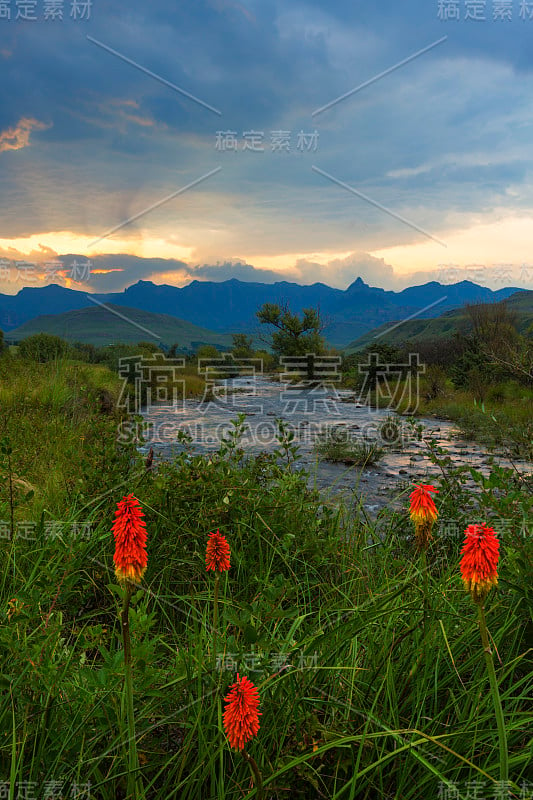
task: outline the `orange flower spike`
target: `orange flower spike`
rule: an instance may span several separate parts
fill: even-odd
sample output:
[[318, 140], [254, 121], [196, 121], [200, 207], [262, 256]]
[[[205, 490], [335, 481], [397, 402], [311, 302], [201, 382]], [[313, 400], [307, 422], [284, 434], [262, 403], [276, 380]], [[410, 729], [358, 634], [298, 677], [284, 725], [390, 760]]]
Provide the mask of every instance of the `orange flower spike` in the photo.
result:
[[410, 517], [414, 524], [417, 543], [419, 549], [426, 549], [431, 538], [432, 529], [438, 515], [437, 509], [431, 494], [432, 492], [438, 493], [437, 489], [430, 485], [422, 485], [416, 485], [414, 490], [410, 495]]
[[143, 519], [144, 514], [138, 500], [134, 495], [130, 494], [117, 503], [116, 517], [112, 529], [115, 540], [115, 549], [114, 560], [116, 577], [122, 582], [139, 582], [145, 573], [147, 565], [146, 541], [147, 537], [145, 523]]
[[221, 572], [229, 570], [230, 566], [230, 547], [225, 537], [218, 530], [214, 533], [210, 533], [206, 550], [206, 569]]
[[256, 735], [260, 727], [258, 718], [262, 713], [257, 711], [259, 704], [259, 694], [257, 689], [245, 675], [242, 679], [237, 673], [237, 680], [231, 687], [225, 701], [226, 705], [223, 717], [224, 728], [230, 745], [238, 750], [243, 750], [246, 743]]
[[497, 568], [499, 557], [499, 541], [496, 536], [494, 529], [484, 523], [469, 525], [465, 531], [465, 539], [461, 553], [462, 557], [460, 566], [464, 586], [475, 602], [482, 603], [492, 587], [498, 584]]

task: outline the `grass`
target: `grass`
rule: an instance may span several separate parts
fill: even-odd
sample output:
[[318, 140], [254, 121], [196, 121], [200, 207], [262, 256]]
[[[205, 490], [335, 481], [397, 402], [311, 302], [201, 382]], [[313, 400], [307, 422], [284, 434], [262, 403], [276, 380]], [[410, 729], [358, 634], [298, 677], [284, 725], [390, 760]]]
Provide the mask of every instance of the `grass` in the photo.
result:
[[347, 431], [339, 427], [326, 430], [325, 434], [320, 437], [315, 446], [316, 451], [320, 459], [336, 463], [340, 462], [355, 466], [367, 466], [377, 463], [383, 455], [384, 450], [376, 442], [362, 441], [356, 441], [349, 436]]
[[[237, 672], [248, 675], [260, 692], [260, 731], [247, 749], [261, 768], [267, 798], [362, 800], [442, 796], [448, 783], [466, 800], [473, 780], [491, 797], [499, 779], [498, 739], [474, 607], [462, 588], [458, 568], [461, 539], [446, 534], [445, 520], [507, 519], [501, 530], [500, 584], [487, 601], [487, 622], [497, 656], [495, 665], [508, 741], [511, 798], [533, 789], [528, 771], [533, 720], [527, 698], [531, 690], [532, 538], [521, 531], [531, 518], [531, 486], [512, 471], [495, 469], [490, 483], [478, 475], [479, 493], [465, 492], [461, 477], [443, 459], [438, 498], [440, 521], [429, 553], [426, 621], [423, 625], [423, 581], [408, 516], [385, 509], [374, 523], [351, 517], [343, 507], [329, 508], [306, 485], [305, 476], [265, 455], [243, 463], [238, 452], [178, 458], [149, 473], [133, 450], [116, 445], [116, 417], [100, 412], [97, 390], [118, 391], [115, 377], [96, 368], [64, 363], [38, 366], [0, 360], [2, 395], [0, 438], [9, 436], [13, 472], [36, 490], [32, 498], [17, 488], [15, 517], [35, 521], [32, 537], [0, 538], [3, 551], [0, 585], [0, 687], [0, 779], [19, 787], [29, 781], [40, 798], [46, 781], [61, 781], [65, 787], [90, 784], [90, 798], [126, 799], [128, 752], [124, 714], [124, 667], [120, 622], [122, 591], [114, 578], [111, 526], [117, 501], [132, 491], [143, 505], [148, 533], [148, 571], [133, 597], [130, 613], [137, 748], [145, 796], [155, 800], [256, 798], [247, 762], [228, 746], [221, 724], [223, 699]], [[220, 584], [217, 647], [218, 661], [213, 668], [213, 581], [203, 563], [208, 532], [220, 528], [232, 548], [231, 568]], [[10, 516], [5, 480], [0, 485], [0, 521]], [[87, 526], [88, 535], [73, 535], [72, 523]], [[9, 473], [5, 452], [0, 455], [0, 475]], [[46, 524], [53, 519], [59, 526], [52, 537]]]
[[[106, 367], [68, 360], [59, 360], [42, 364], [11, 357], [0, 358], [0, 439], [7, 437], [13, 450], [13, 467], [18, 498], [17, 511], [19, 518], [28, 513], [32, 519], [47, 515], [71, 514], [98, 488], [104, 474], [120, 480], [125, 461], [135, 456], [135, 452], [117, 446], [117, 429], [124, 412], [117, 407], [122, 389], [122, 381]], [[206, 384], [191, 364], [183, 372], [186, 397], [201, 397]]]
[[[99, 484], [98, 474], [117, 462], [114, 428], [119, 418], [114, 410], [120, 389], [119, 380], [104, 367], [93, 366], [61, 361], [39, 364], [4, 357], [0, 362], [0, 438], [7, 437], [13, 450], [12, 462], [16, 481], [20, 483], [17, 500], [17, 510], [21, 519], [27, 512], [32, 518], [39, 518], [43, 514], [62, 514], [71, 509], [75, 498], [77, 503], [82, 501], [81, 486], [90, 491]], [[25, 487], [30, 487], [33, 494], [25, 501]]]
[[[533, 390], [511, 381], [494, 385], [487, 389], [483, 399], [476, 398], [472, 391], [455, 389], [449, 380], [437, 397], [428, 397], [427, 383], [421, 378], [420, 393], [416, 416], [434, 416], [455, 421], [465, 437], [481, 442], [491, 447], [505, 447], [511, 456], [533, 460], [533, 425], [531, 417], [531, 407], [533, 403]], [[401, 387], [398, 391], [399, 401], [395, 409], [400, 413], [414, 413], [407, 399], [401, 399]]]

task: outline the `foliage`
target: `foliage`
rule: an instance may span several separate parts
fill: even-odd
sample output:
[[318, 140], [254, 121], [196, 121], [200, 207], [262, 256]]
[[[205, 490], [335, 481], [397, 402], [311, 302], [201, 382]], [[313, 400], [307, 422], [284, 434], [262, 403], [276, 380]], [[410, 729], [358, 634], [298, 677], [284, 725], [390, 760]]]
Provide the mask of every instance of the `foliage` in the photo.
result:
[[355, 466], [367, 466], [377, 463], [381, 458], [384, 451], [376, 442], [358, 441], [351, 437], [348, 430], [340, 426], [328, 428], [319, 438], [316, 444], [316, 451], [321, 459], [333, 462], [341, 462]]
[[[513, 469], [493, 468], [486, 477], [467, 467], [459, 471], [437, 447], [432, 454], [443, 478], [437, 482], [440, 518], [428, 553], [427, 604], [423, 603], [423, 582], [408, 515], [388, 508], [373, 522], [357, 511], [328, 506], [309, 486], [287, 431], [279, 428], [279, 453], [245, 458], [239, 444], [241, 419], [218, 452], [199, 456], [188, 446], [177, 458], [148, 471], [133, 450], [116, 445], [116, 419], [102, 414], [96, 401], [98, 388], [118, 392], [117, 380], [105, 367], [67, 363], [49, 366], [3, 357], [0, 361], [0, 439], [8, 435], [10, 444], [2, 449], [0, 471], [35, 487], [33, 499], [17, 484], [16, 521], [34, 520], [33, 535], [1, 539], [0, 632], [0, 777], [20, 786], [58, 780], [68, 787], [89, 782], [91, 798], [115, 800], [126, 796], [123, 702], [124, 663], [119, 620], [121, 593], [113, 574], [111, 525], [117, 501], [132, 491], [146, 513], [149, 565], [144, 581], [133, 596], [130, 616], [137, 743], [144, 787], [150, 800], [223, 798], [229, 800], [256, 796], [245, 760], [229, 748], [221, 727], [222, 700], [237, 671], [253, 680], [260, 693], [260, 730], [249, 749], [261, 769], [268, 798], [411, 799], [442, 796], [443, 787], [456, 785], [463, 800], [474, 783], [489, 797], [498, 789], [497, 738], [474, 610], [462, 587], [458, 567], [464, 524], [483, 520], [494, 525], [502, 544], [499, 587], [490, 596], [487, 611], [509, 743], [511, 790], [519, 798], [521, 782], [528, 781], [532, 720], [527, 700], [531, 690], [532, 566], [530, 480]], [[213, 666], [212, 581], [204, 562], [208, 532], [219, 528], [232, 548], [231, 568], [220, 586], [219, 662]], [[1, 482], [0, 520], [8, 518], [8, 499]], [[465, 487], [467, 477], [476, 483], [475, 493]], [[74, 535], [73, 524], [87, 533]]]
[[[376, 342], [360, 352], [345, 357], [343, 364], [343, 369], [346, 375], [346, 384], [358, 390], [364, 389], [368, 392], [375, 392], [380, 383], [384, 382], [385, 376], [383, 369], [384, 365], [398, 365], [407, 364], [407, 354], [405, 350], [384, 342]], [[407, 367], [401, 371], [401, 377], [405, 377], [408, 371]]]
[[140, 341], [137, 343], [137, 347], [144, 352], [153, 353], [161, 352], [160, 346], [156, 343], [152, 341]]
[[[464, 332], [457, 331], [443, 339], [405, 340], [396, 346], [381, 340], [363, 350], [346, 356], [343, 361], [343, 384], [357, 391], [368, 390], [359, 398], [377, 407], [385, 405], [403, 414], [433, 415], [455, 420], [466, 437], [478, 440], [492, 447], [503, 445], [510, 457], [531, 458], [533, 453], [532, 421], [529, 408], [533, 398], [533, 325], [527, 330], [522, 324], [524, 313], [529, 313], [531, 293], [523, 292], [514, 305], [503, 303], [471, 305], [462, 312], [470, 321], [469, 330]], [[386, 377], [380, 371], [380, 364], [406, 364], [409, 353], [418, 354], [419, 363], [426, 367], [419, 380], [418, 394], [414, 391], [415, 385], [408, 386], [408, 369], [389, 382], [390, 394], [381, 397], [380, 388]], [[522, 333], [516, 328], [520, 322]]]
[[28, 358], [35, 361], [43, 363], [55, 360], [67, 355], [69, 351], [69, 344], [64, 340], [57, 336], [46, 333], [38, 333], [27, 338], [22, 341], [19, 346], [19, 355], [24, 358]]
[[252, 337], [250, 337], [245, 334], [240, 333], [232, 335], [232, 353], [235, 358], [250, 358], [254, 357], [253, 342]]
[[201, 359], [214, 359], [222, 357], [221, 351], [212, 345], [205, 344], [199, 347], [196, 352], [196, 358]]
[[277, 329], [272, 336], [272, 351], [279, 356], [303, 356], [311, 353], [320, 354], [325, 352], [325, 338], [320, 334], [324, 327], [318, 310], [312, 308], [304, 309], [301, 318], [296, 314], [292, 313], [286, 306], [281, 306], [277, 304], [265, 303], [257, 313], [257, 317], [262, 324], [268, 324], [273, 326]]
[[446, 384], [447, 378], [445, 370], [437, 364], [430, 364], [426, 371], [425, 380], [427, 388], [425, 397], [429, 401], [435, 399], [444, 395], [446, 390]]

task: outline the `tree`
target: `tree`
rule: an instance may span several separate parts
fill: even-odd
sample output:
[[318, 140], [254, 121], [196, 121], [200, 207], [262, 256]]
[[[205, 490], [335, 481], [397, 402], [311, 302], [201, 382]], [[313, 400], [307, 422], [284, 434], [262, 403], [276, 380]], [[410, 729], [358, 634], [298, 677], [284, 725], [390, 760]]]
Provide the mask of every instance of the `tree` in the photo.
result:
[[[391, 344], [382, 341], [368, 345], [364, 350], [346, 357], [344, 361], [344, 369], [348, 374], [353, 382], [355, 388], [359, 390], [365, 387], [369, 390], [376, 391], [379, 384], [384, 382], [387, 376], [387, 365], [398, 369], [398, 378], [405, 378], [409, 370], [406, 364], [407, 358], [405, 351]], [[401, 364], [406, 366], [400, 369]]]
[[484, 363], [480, 363], [478, 371], [473, 373], [472, 379], [475, 383], [481, 374], [487, 380], [498, 371], [528, 385], [533, 384], [533, 344], [530, 337], [519, 335], [517, 328], [517, 318], [515, 313], [509, 309], [505, 301], [497, 303], [466, 306], [473, 328], [472, 340]]
[[151, 359], [155, 354], [163, 358], [163, 353], [157, 348], [153, 349], [153, 343], [149, 342], [140, 342], [136, 344], [121, 342], [115, 342], [102, 348], [102, 356], [101, 360], [114, 372], [118, 371], [122, 359], [140, 356], [147, 359]]
[[145, 340], [137, 342], [137, 347], [140, 351], [144, 352], [153, 353], [162, 352], [160, 348], [159, 344], [152, 341], [143, 341]]
[[274, 372], [276, 365], [276, 360], [274, 356], [271, 352], [264, 350], [258, 350], [254, 352], [254, 359], [260, 359], [262, 363], [262, 367], [261, 368], [263, 373]]
[[2, 330], [0, 330], [0, 354], [4, 348], [4, 335]]
[[279, 356], [302, 356], [308, 354], [323, 354], [326, 350], [325, 340], [321, 334], [324, 326], [318, 310], [313, 308], [303, 309], [301, 319], [290, 311], [287, 306], [281, 306], [277, 304], [266, 303], [255, 313], [262, 324], [269, 324], [278, 329], [272, 335], [272, 351]]
[[529, 386], [533, 386], [533, 337], [529, 336], [521, 336], [519, 334], [514, 342], [501, 343], [497, 350], [489, 350], [488, 352], [491, 362], [507, 372], [509, 376], [517, 380], [521, 383]]
[[496, 348], [502, 343], [506, 343], [516, 338], [517, 333], [516, 326], [516, 314], [511, 311], [505, 301], [496, 303], [476, 304], [470, 304], [466, 305], [466, 311], [472, 325], [474, 338], [485, 345]]
[[198, 347], [196, 354], [196, 359], [219, 359], [223, 356], [221, 352], [213, 345], [207, 344], [203, 344]]
[[250, 337], [243, 333], [239, 333], [232, 336], [233, 343], [231, 352], [234, 358], [238, 359], [245, 358], [253, 358], [254, 354], [252, 337]]

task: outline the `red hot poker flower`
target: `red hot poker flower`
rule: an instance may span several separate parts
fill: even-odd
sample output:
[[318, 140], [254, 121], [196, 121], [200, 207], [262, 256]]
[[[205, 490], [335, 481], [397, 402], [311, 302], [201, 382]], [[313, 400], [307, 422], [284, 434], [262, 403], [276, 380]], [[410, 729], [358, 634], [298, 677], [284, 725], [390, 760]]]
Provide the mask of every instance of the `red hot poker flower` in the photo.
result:
[[237, 673], [237, 681], [230, 687], [230, 691], [225, 699], [226, 706], [223, 717], [223, 722], [226, 734], [231, 746], [239, 750], [243, 750], [246, 743], [256, 735], [259, 729], [259, 717], [262, 713], [257, 711], [259, 704], [259, 694], [257, 689], [245, 675], [242, 679]]
[[431, 495], [432, 492], [438, 493], [437, 489], [430, 485], [422, 485], [416, 485], [414, 490], [410, 496], [410, 514], [411, 518], [414, 522], [418, 521], [431, 520], [434, 522], [437, 518], [438, 513], [435, 504]]
[[496, 537], [494, 529], [483, 523], [470, 525], [465, 530], [465, 540], [461, 553], [462, 557], [460, 565], [464, 587], [471, 595], [475, 602], [482, 603], [492, 587], [498, 584], [497, 568], [499, 557], [499, 542]]
[[206, 550], [206, 569], [221, 572], [229, 570], [230, 566], [230, 547], [225, 537], [218, 530], [214, 533], [210, 533]]
[[122, 582], [128, 581], [139, 582], [144, 574], [147, 564], [146, 540], [147, 536], [145, 523], [142, 518], [144, 514], [137, 498], [130, 494], [117, 504], [116, 518], [112, 528], [115, 540], [115, 550], [114, 559], [116, 576]]
[[431, 485], [416, 485], [414, 490], [410, 495], [410, 517], [415, 526], [415, 532], [417, 543], [419, 549], [426, 549], [431, 537], [431, 532], [438, 515], [438, 512], [431, 494], [433, 492], [438, 493], [437, 489]]

